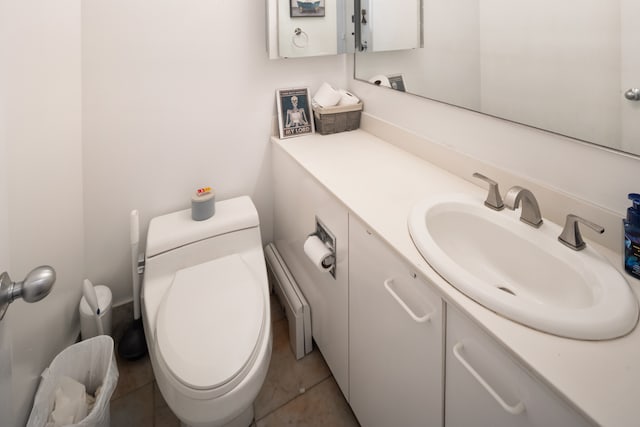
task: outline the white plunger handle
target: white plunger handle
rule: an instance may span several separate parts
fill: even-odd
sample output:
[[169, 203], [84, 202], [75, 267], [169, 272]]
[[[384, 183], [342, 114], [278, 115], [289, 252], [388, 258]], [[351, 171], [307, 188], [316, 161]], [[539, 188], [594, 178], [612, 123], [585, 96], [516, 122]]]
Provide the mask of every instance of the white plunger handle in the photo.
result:
[[97, 297], [94, 286], [87, 278], [83, 282], [83, 294], [96, 320], [97, 329], [99, 335], [104, 335], [104, 332], [102, 322], [100, 318], [100, 311]]
[[133, 289], [134, 317], [135, 320], [139, 319], [141, 315], [140, 308], [140, 278], [138, 272], [138, 256], [139, 234], [139, 215], [137, 210], [132, 210], [130, 216], [130, 232], [131, 254]]
[[131, 245], [138, 244], [139, 240], [139, 215], [137, 210], [132, 210], [130, 216], [130, 241]]

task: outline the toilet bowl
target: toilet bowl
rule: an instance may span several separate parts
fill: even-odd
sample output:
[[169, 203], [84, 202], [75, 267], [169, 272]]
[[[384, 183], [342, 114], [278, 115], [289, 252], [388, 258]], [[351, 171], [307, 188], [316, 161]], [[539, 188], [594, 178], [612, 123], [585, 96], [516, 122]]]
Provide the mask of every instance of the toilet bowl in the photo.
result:
[[153, 369], [159, 389], [170, 408], [184, 425], [196, 427], [248, 427], [253, 419], [253, 402], [262, 386], [270, 362], [272, 343], [268, 285], [257, 212], [250, 198], [245, 196], [216, 203], [216, 214], [208, 220], [192, 221], [190, 209], [154, 218], [150, 222], [147, 238], [145, 272], [141, 295], [143, 324]]

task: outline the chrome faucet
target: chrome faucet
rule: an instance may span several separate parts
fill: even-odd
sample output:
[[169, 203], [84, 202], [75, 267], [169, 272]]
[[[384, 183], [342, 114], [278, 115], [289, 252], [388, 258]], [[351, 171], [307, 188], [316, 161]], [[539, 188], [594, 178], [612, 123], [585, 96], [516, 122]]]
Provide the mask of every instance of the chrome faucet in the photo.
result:
[[507, 208], [514, 210], [522, 203], [522, 207], [520, 220], [534, 227], [539, 228], [543, 222], [539, 206], [535, 197], [530, 190], [518, 186], [514, 186], [505, 194], [504, 203]]
[[567, 214], [566, 220], [564, 228], [558, 239], [562, 243], [572, 249], [578, 251], [584, 249], [586, 245], [582, 238], [578, 223], [582, 223], [600, 234], [604, 233], [604, 228], [592, 222], [573, 214]]
[[489, 191], [486, 199], [484, 205], [494, 210], [500, 211], [500, 210], [504, 209], [504, 205], [502, 199], [500, 195], [498, 184], [497, 182], [477, 172], [472, 175], [475, 178], [481, 179], [489, 184]]

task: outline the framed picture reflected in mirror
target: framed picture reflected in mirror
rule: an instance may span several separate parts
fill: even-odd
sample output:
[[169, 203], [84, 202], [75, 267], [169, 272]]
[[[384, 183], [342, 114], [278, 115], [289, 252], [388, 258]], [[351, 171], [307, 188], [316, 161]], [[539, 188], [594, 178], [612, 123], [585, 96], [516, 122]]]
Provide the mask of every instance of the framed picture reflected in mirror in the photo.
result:
[[325, 17], [325, 0], [308, 0], [303, 1], [299, 0], [290, 0], [290, 17], [294, 18], [305, 17]]

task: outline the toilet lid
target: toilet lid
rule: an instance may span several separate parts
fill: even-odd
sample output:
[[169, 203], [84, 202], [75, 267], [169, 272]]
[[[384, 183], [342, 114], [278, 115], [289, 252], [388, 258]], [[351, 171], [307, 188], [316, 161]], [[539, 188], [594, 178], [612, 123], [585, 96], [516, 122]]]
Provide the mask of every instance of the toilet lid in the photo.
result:
[[265, 307], [263, 293], [260, 284], [239, 255], [231, 255], [178, 271], [159, 309], [157, 327], [157, 341], [158, 349], [168, 368], [178, 380], [189, 387], [197, 389], [210, 389], [218, 387], [234, 379], [252, 360], [262, 334]]

